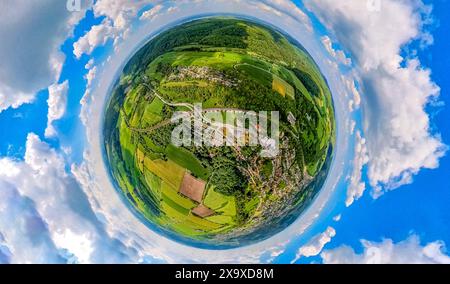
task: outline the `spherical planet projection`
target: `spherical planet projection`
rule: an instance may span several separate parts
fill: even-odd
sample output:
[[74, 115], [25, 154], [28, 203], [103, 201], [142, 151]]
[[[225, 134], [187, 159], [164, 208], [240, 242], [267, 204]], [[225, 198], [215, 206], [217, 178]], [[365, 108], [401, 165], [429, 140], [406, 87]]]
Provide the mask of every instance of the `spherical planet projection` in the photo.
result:
[[113, 88], [106, 105], [103, 131], [105, 160], [113, 182], [122, 199], [141, 221], [158, 233], [183, 244], [210, 249], [227, 249], [259, 242], [280, 232], [294, 222], [313, 200], [324, 184], [333, 156], [335, 140], [335, 122], [332, 96], [326, 81], [313, 59], [301, 45], [289, 36], [267, 25], [245, 19], [228, 17], [210, 17], [191, 21], [167, 29], [153, 38], [131, 57]]

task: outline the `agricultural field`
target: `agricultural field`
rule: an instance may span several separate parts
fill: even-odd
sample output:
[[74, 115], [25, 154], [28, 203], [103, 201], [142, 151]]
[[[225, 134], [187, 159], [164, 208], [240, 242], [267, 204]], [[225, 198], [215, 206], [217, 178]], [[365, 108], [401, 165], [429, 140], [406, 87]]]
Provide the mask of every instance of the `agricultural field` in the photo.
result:
[[[168, 29], [150, 41], [130, 59], [116, 85], [107, 106], [104, 125], [105, 151], [111, 175], [118, 190], [135, 210], [146, 220], [171, 236], [179, 236], [179, 240], [221, 245], [244, 243], [247, 237], [252, 240], [266, 238], [277, 231], [259, 235], [262, 230], [269, 231], [274, 223], [280, 230], [288, 225], [286, 216], [297, 213], [317, 192], [309, 187], [319, 173], [326, 172], [335, 142], [335, 127], [333, 103], [330, 90], [318, 67], [303, 47], [288, 36], [267, 26], [241, 19], [215, 17], [190, 22]], [[280, 151], [276, 157], [260, 157], [261, 146], [246, 146], [210, 147], [195, 145], [175, 146], [172, 142], [172, 133], [175, 127], [171, 117], [177, 112], [182, 111], [189, 114], [196, 103], [203, 103], [204, 117], [215, 120], [228, 115], [227, 110], [232, 110], [233, 119], [240, 113], [247, 111], [277, 111], [280, 115]]]

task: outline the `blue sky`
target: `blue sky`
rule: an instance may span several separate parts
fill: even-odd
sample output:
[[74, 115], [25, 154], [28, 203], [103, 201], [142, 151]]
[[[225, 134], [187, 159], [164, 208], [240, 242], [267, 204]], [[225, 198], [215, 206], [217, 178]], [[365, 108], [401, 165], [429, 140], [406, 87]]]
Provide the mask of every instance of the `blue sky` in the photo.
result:
[[[400, 5], [384, 0], [381, 7], [384, 18], [371, 11], [367, 12], [359, 0], [345, 0], [347, 14], [339, 13], [341, 6], [330, 0], [284, 1], [244, 1], [237, 3], [222, 1], [213, 4], [201, 1], [193, 6], [151, 1], [139, 4], [118, 0], [102, 0], [74, 14], [48, 0], [29, 6], [26, 1], [17, 1], [16, 9], [25, 13], [38, 13], [34, 23], [21, 23], [7, 28], [31, 32], [33, 25], [48, 22], [47, 28], [59, 23], [66, 28], [48, 34], [50, 49], [32, 50], [50, 62], [63, 53], [62, 68], [57, 72], [50, 68], [43, 71], [30, 62], [29, 68], [36, 68], [36, 76], [25, 82], [0, 81], [0, 156], [0, 200], [0, 214], [0, 262], [133, 262], [183, 262], [210, 261], [298, 263], [335, 262], [371, 262], [370, 249], [375, 248], [385, 262], [450, 262], [445, 245], [450, 246], [450, 178], [450, 156], [440, 154], [437, 140], [443, 145], [450, 143], [449, 106], [450, 81], [447, 72], [450, 66], [448, 32], [450, 28], [450, 2], [442, 0], [428, 0], [424, 3], [433, 6], [432, 23], [424, 26], [410, 19], [418, 16], [422, 24], [427, 22], [423, 15], [427, 9], [418, 2], [401, 1]], [[115, 70], [147, 34], [156, 28], [195, 14], [196, 8], [208, 12], [239, 13], [243, 11], [293, 33], [298, 32], [301, 41], [310, 51], [328, 77], [342, 117], [342, 159], [343, 165], [336, 166], [336, 172], [342, 172], [344, 176], [331, 178], [338, 186], [327, 186], [331, 197], [310, 210], [316, 218], [300, 220], [284, 232], [263, 244], [218, 254], [182, 247], [187, 253], [176, 253], [168, 246], [178, 246], [150, 231], [120, 205], [117, 196], [108, 196], [107, 182], [102, 180], [103, 174], [93, 138], [98, 131], [93, 122], [81, 123], [86, 116], [93, 121], [99, 116], [109, 78], [114, 78]], [[55, 95], [67, 97], [67, 102], [63, 106], [64, 114], [52, 123], [58, 133], [51, 137], [45, 135], [49, 110], [49, 86], [62, 84], [67, 79], [69, 88]], [[404, 102], [409, 108], [397, 108], [417, 120], [418, 129], [424, 117], [428, 127], [413, 132], [415, 136], [403, 138], [390, 133], [392, 127], [384, 126], [392, 122], [400, 134], [412, 127], [408, 121], [397, 122], [394, 110]], [[420, 63], [417, 69], [384, 64], [397, 56], [404, 56], [404, 62], [415, 57]], [[382, 88], [372, 87], [392, 83], [376, 69], [391, 72], [399, 80], [390, 96]], [[37, 219], [44, 227], [45, 241], [34, 232], [26, 229]], [[413, 180], [389, 190], [398, 176], [410, 174]], [[439, 99], [431, 104], [421, 103], [433, 97], [433, 82], [441, 88]], [[13, 211], [24, 223], [16, 229], [7, 219]], [[25, 71], [9, 65], [8, 61], [0, 71], [18, 75]], [[359, 144], [355, 132], [363, 136], [366, 151], [353, 151]], [[0, 37], [14, 41], [15, 37], [8, 30], [0, 28]], [[30, 51], [20, 45], [15, 56], [25, 58]], [[433, 44], [421, 48], [429, 32], [434, 38]], [[138, 19], [146, 11], [155, 11], [151, 19]], [[358, 166], [357, 159], [362, 154], [368, 155], [367, 161]], [[323, 44], [325, 36], [333, 42], [331, 51]], [[377, 37], [387, 44], [370, 48]], [[375, 130], [374, 113], [384, 125]], [[352, 61], [351, 65], [341, 62], [340, 52]], [[374, 199], [374, 184], [384, 193]], [[0, 24], [13, 22], [10, 18], [0, 15]], [[56, 13], [50, 17], [39, 14], [40, 9]], [[357, 190], [360, 183], [366, 184], [360, 198]], [[395, 31], [389, 30], [389, 24], [405, 27]], [[299, 230], [307, 220], [314, 220], [305, 230]], [[144, 238], [151, 238], [157, 245], [140, 242]], [[127, 222], [113, 222], [117, 216], [123, 217]], [[430, 76], [420, 72], [423, 68], [431, 70]], [[0, 46], [0, 57], [9, 49]], [[356, 126], [354, 132], [348, 129], [353, 120]], [[349, 195], [356, 200], [346, 206]], [[424, 154], [424, 159], [409, 159], [411, 155], [419, 157]], [[381, 102], [378, 108], [366, 102]], [[104, 28], [94, 35], [93, 27]], [[385, 153], [390, 153], [398, 159], [389, 159]], [[410, 138], [419, 142], [410, 146]], [[92, 39], [83, 41], [90, 32]], [[92, 81], [88, 80], [88, 73], [93, 74]], [[353, 92], [352, 83], [358, 87]], [[439, 161], [439, 167], [431, 161]], [[436, 134], [443, 138], [435, 140]], [[353, 48], [359, 45], [368, 48]], [[57, 196], [54, 201], [48, 196]], [[78, 59], [76, 49], [81, 55]]]

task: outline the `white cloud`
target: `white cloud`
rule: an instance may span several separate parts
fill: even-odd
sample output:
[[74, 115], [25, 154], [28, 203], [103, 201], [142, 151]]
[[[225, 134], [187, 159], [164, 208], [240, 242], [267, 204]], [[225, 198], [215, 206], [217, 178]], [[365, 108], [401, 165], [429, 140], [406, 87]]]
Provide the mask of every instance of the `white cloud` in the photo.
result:
[[342, 50], [337, 50], [337, 49], [333, 47], [333, 43], [330, 37], [328, 36], [323, 36], [321, 39], [322, 43], [325, 47], [329, 54], [334, 58], [340, 63], [347, 66], [351, 65], [352, 62], [350, 58], [348, 58]]
[[450, 257], [446, 254], [445, 245], [442, 241], [437, 241], [429, 243], [424, 246], [421, 245], [419, 237], [413, 235], [407, 239], [398, 243], [394, 243], [391, 239], [385, 239], [380, 243], [362, 240], [363, 252], [360, 254], [356, 253], [351, 247], [345, 246], [341, 246], [331, 250], [327, 250], [321, 253], [322, 258], [324, 263], [331, 264], [450, 264]]
[[412, 1], [402, 0], [398, 1], [382, 0], [380, 10], [369, 9], [365, 1], [349, 0], [338, 1], [328, 0], [308, 0], [304, 2], [333, 33], [345, 50], [351, 53], [361, 81], [364, 95], [365, 121], [367, 147], [370, 159], [368, 173], [372, 187], [374, 187], [373, 196], [377, 197], [385, 191], [393, 189], [412, 181], [412, 177], [424, 168], [432, 169], [438, 167], [440, 158], [444, 155], [445, 149], [439, 137], [431, 133], [429, 117], [425, 110], [427, 103], [439, 94], [439, 89], [430, 79], [430, 71], [421, 67], [419, 60], [402, 58], [400, 54], [402, 46], [417, 38], [427, 37], [429, 42], [429, 33], [423, 31], [425, 23], [429, 21], [428, 14], [430, 9], [417, 0]]
[[27, 262], [42, 263], [67, 262], [70, 255], [76, 262], [91, 263], [108, 263], [137, 262], [139, 257], [135, 249], [126, 246], [118, 240], [109, 236], [93, 212], [85, 194], [73, 176], [65, 170], [66, 160], [47, 144], [43, 142], [34, 134], [29, 134], [27, 140], [24, 161], [17, 161], [7, 158], [0, 159], [0, 182], [2, 189], [0, 193], [0, 231], [4, 233], [5, 243], [11, 252], [10, 261], [14, 263], [23, 263]]
[[1, 40], [0, 49], [1, 62], [0, 67], [0, 112], [10, 107], [17, 108], [23, 104], [32, 102], [37, 92], [56, 82], [59, 78], [64, 57], [59, 48], [70, 33], [74, 25], [83, 13], [68, 13], [65, 1], [51, 0], [34, 1], [24, 0], [5, 0], [0, 2], [0, 36]]
[[[62, 257], [50, 238], [45, 223], [36, 211], [32, 200], [21, 195], [17, 190], [14, 185], [0, 178], [0, 229], [3, 233], [3, 240], [0, 245], [0, 263], [64, 263], [65, 259]], [[0, 167], [2, 171], [10, 168], [12, 162], [5, 160], [0, 160]]]
[[424, 108], [431, 98], [438, 94], [438, 89], [430, 80], [430, 72], [419, 67], [419, 61], [409, 61], [406, 68], [399, 69], [388, 78], [379, 78], [381, 74], [374, 74], [371, 80], [368, 84], [386, 96], [378, 100], [384, 115], [378, 115], [374, 113], [369, 113], [368, 130], [368, 148], [371, 161], [369, 167], [369, 177], [374, 188], [373, 196], [377, 197], [386, 190], [391, 190], [408, 183], [412, 182], [412, 176], [418, 173], [422, 168], [433, 169], [439, 167], [439, 159], [444, 156], [446, 149], [439, 136], [431, 134], [429, 117]]
[[338, 222], [341, 220], [342, 216], [343, 215], [339, 214], [333, 217], [333, 221]]
[[161, 10], [162, 10], [163, 6], [164, 5], [157, 5], [144, 12], [140, 18], [140, 20], [150, 20], [154, 19]]
[[92, 83], [95, 78], [97, 71], [97, 67], [95, 66], [91, 68], [90, 68], [86, 76], [87, 83], [87, 87], [90, 88], [92, 84]]
[[[84, 125], [87, 125], [87, 123], [90, 113], [87, 107], [87, 106], [91, 101], [92, 100], [91, 93], [92, 84], [96, 76], [98, 68], [97, 66], [91, 66], [91, 67], [85, 77], [87, 82], [86, 89], [85, 93], [80, 101], [81, 106], [80, 115], [80, 119]], [[87, 65], [91, 65], [93, 64], [89, 64]]]
[[115, 29], [111, 26], [111, 22], [109, 20], [105, 19], [101, 24], [94, 26], [83, 36], [76, 41], [73, 46], [74, 48], [74, 55], [79, 59], [84, 54], [90, 55], [97, 46], [106, 44], [107, 40], [115, 36]]
[[283, 15], [280, 11], [272, 6], [270, 6], [265, 3], [261, 2], [257, 2], [257, 4], [256, 4], [261, 10], [272, 13], [279, 17]]
[[167, 12], [170, 13], [176, 12], [180, 9], [176, 6], [172, 6], [168, 8]]
[[66, 249], [71, 253], [76, 256], [78, 263], [89, 263], [91, 255], [94, 251], [93, 244], [88, 235], [82, 234], [77, 234], [68, 229], [64, 231], [55, 233], [53, 237], [54, 242], [58, 247], [62, 247]]
[[346, 95], [351, 95], [353, 97], [352, 98], [349, 102], [349, 107], [350, 111], [352, 111], [356, 108], [357, 109], [360, 107], [361, 103], [361, 95], [356, 85], [356, 84], [355, 80], [347, 76], [343, 75], [342, 74], [341, 79], [348, 93], [348, 94], [346, 92]]
[[95, 61], [92, 57], [85, 66], [85, 69], [88, 70], [92, 68], [95, 64]]
[[336, 232], [334, 228], [330, 227], [328, 227], [325, 232], [324, 232], [313, 237], [308, 243], [301, 247], [299, 249], [297, 253], [295, 258], [290, 263], [294, 263], [298, 260], [303, 256], [306, 257], [310, 257], [319, 255], [321, 251], [322, 251], [326, 244], [328, 244], [336, 234]]
[[106, 17], [101, 24], [94, 26], [82, 37], [78, 41], [74, 43], [74, 55], [79, 59], [84, 54], [90, 55], [97, 47], [106, 44], [110, 39], [114, 41], [115, 44], [128, 33], [133, 19], [142, 8], [156, 1], [151, 1], [139, 0], [135, 1], [121, 0], [98, 0], [93, 7], [94, 15], [97, 17]]
[[356, 122], [355, 120], [351, 120], [349, 123], [349, 128], [350, 134], [354, 134], [356, 126]]
[[53, 125], [53, 122], [60, 119], [64, 116], [66, 110], [67, 100], [67, 96], [69, 88], [69, 84], [67, 80], [60, 84], [55, 84], [51, 85], [48, 89], [49, 95], [47, 102], [48, 104], [47, 127], [45, 131], [45, 137], [53, 137], [56, 135], [56, 131]]
[[123, 0], [98, 0], [93, 7], [95, 16], [97, 17], [104, 16], [112, 20], [113, 26], [119, 29], [126, 29], [128, 25], [141, 9], [150, 4], [159, 1], [145, 0], [137, 0], [133, 1]]
[[352, 173], [349, 177], [349, 183], [347, 191], [346, 206], [349, 207], [356, 200], [361, 198], [366, 188], [366, 185], [364, 181], [362, 181], [362, 171], [363, 167], [367, 164], [369, 159], [367, 151], [366, 139], [362, 137], [359, 131], [356, 134], [355, 148], [354, 152], [353, 169]]

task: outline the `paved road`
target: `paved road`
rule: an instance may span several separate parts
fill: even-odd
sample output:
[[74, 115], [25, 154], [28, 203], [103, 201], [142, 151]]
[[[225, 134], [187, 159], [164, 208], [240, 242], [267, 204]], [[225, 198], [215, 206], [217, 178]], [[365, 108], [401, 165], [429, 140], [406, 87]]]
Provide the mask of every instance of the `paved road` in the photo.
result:
[[191, 110], [192, 111], [194, 110], [194, 106], [192, 104], [184, 103], [174, 103], [168, 102], [163, 98], [155, 91], [146, 83], [142, 84], [147, 88], [156, 96], [166, 105], [174, 107], [185, 107]]

